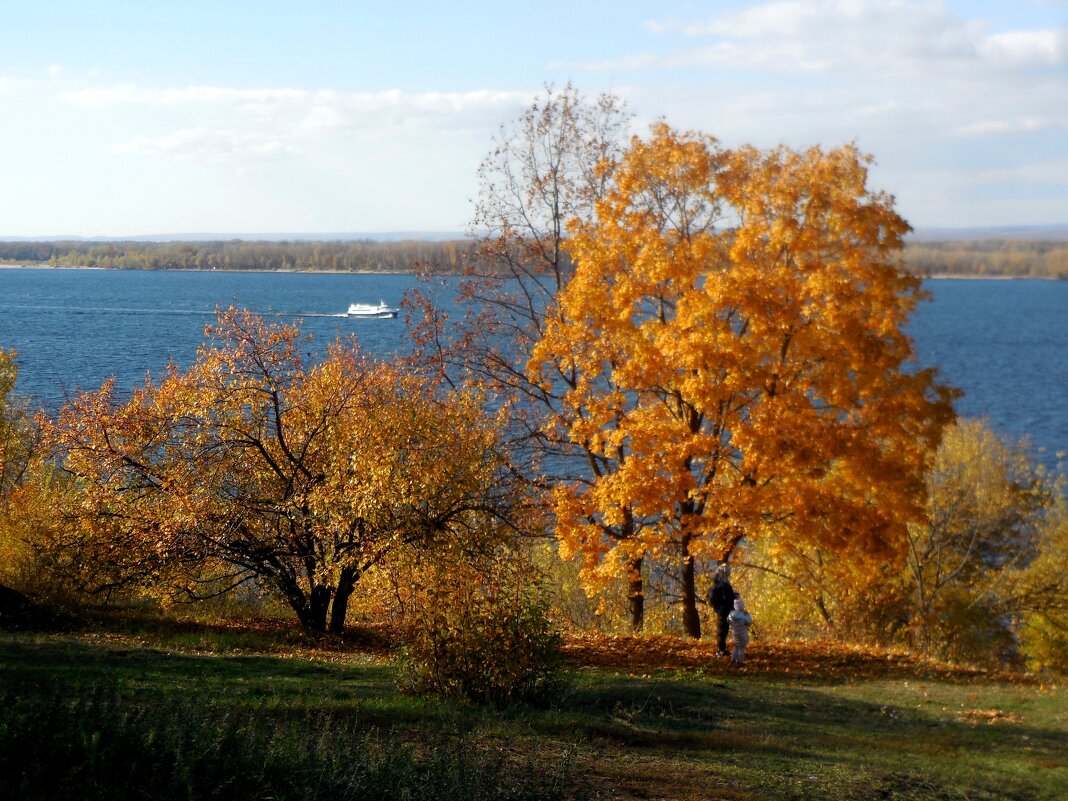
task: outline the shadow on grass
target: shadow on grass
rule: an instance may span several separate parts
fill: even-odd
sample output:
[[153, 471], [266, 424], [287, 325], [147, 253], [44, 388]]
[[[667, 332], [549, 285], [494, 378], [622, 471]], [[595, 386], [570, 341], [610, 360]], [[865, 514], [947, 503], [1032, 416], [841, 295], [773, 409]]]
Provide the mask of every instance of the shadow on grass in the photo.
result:
[[[548, 711], [519, 707], [496, 712], [453, 702], [404, 696], [397, 691], [392, 665], [319, 661], [259, 655], [195, 655], [61, 638], [31, 639], [19, 637], [0, 640], [0, 686], [28, 694], [66, 685], [73, 692], [95, 685], [114, 684], [132, 696], [225, 698], [230, 704], [257, 703], [268, 697], [276, 707], [294, 710], [357, 710], [375, 725], [485, 725], [522, 727], [539, 736], [570, 739], [607, 740], [638, 748], [685, 749], [732, 748], [732, 738], [764, 739], [766, 749], [808, 753], [851, 742], [895, 741], [921, 735], [929, 746], [983, 748], [1003, 737], [1005, 727], [985, 726], [892, 701], [870, 701], [847, 697], [827, 687], [800, 686], [762, 676], [723, 679], [718, 675], [669, 674], [639, 677], [601, 671], [576, 672], [570, 686]], [[1018, 724], [1009, 729], [1015, 737], [1026, 738], [1032, 748], [1068, 749], [1068, 733]]]
[[1068, 753], [1068, 732], [1024, 724], [980, 725], [951, 711], [926, 710], [889, 698], [879, 701], [847, 697], [829, 687], [798, 686], [759, 677], [722, 681], [718, 677], [650, 678], [588, 674], [574, 685], [557, 709], [569, 721], [562, 726], [547, 717], [547, 732], [558, 734], [587, 720], [602, 721], [598, 729], [631, 745], [673, 749], [706, 748], [721, 739], [719, 732], [734, 737], [748, 733], [778, 744], [790, 744], [790, 752], [815, 753], [841, 747], [879, 742], [891, 749], [923, 740], [927, 748], [978, 749], [1004, 743], [1007, 733], [1033, 750]]
[[[860, 799], [905, 798], [987, 798], [986, 787], [998, 787], [1003, 799], [1062, 798], [1068, 795], [1036, 790], [1037, 783], [1068, 782], [1068, 731], [1025, 722], [978, 724], [952, 708], [917, 706], [914, 691], [899, 679], [861, 680], [853, 687], [834, 675], [821, 684], [810, 676], [802, 681], [762, 675], [674, 672], [637, 676], [605, 669], [578, 669], [569, 688], [550, 709], [515, 708], [496, 710], [402, 695], [396, 689], [394, 668], [386, 663], [313, 659], [289, 656], [192, 654], [66, 637], [19, 637], [0, 638], [0, 697], [17, 700], [106, 697], [115, 709], [153, 709], [172, 721], [175, 708], [194, 718], [199, 708], [269, 731], [282, 730], [296, 720], [303, 729], [315, 729], [322, 716], [346, 732], [383, 731], [405, 743], [513, 743], [520, 753], [577, 749], [586, 754], [617, 755], [612, 779], [626, 785], [643, 772], [662, 777], [683, 769], [699, 788], [698, 775], [734, 775], [769, 798], [847, 797]], [[951, 678], [937, 690], [954, 699], [972, 697], [976, 704], [997, 704], [998, 694], [1029, 689], [957, 685]], [[541, 757], [533, 774], [553, 768], [552, 759]], [[786, 783], [812, 783], [813, 796]]]
[[54, 799], [201, 798], [254, 799], [362, 799], [421, 798], [548, 801], [583, 797], [568, 759], [535, 767], [529, 754], [507, 752], [459, 728], [445, 706], [397, 694], [390, 668], [372, 665], [350, 665], [261, 656], [190, 655], [57, 638], [0, 638], [0, 796], [41, 801]]
[[133, 700], [150, 699], [156, 702], [201, 699], [207, 702], [223, 701], [233, 707], [267, 704], [281, 714], [299, 714], [326, 709], [337, 715], [359, 715], [367, 725], [387, 728], [403, 724], [422, 724], [426, 721], [443, 721], [441, 705], [404, 696], [396, 691], [393, 669], [386, 665], [337, 663], [258, 655], [192, 655], [153, 649], [52, 638], [32, 640], [8, 638], [0, 641], [0, 688], [29, 696], [64, 689], [73, 697], [98, 686], [112, 686]]
[[[879, 697], [880, 684], [853, 688], [800, 686], [759, 676], [725, 680], [715, 677], [637, 677], [585, 672], [559, 707], [557, 715], [539, 717], [532, 727], [540, 736], [582, 738], [613, 750], [672, 764], [676, 770], [716, 777], [731, 773], [762, 798], [846, 798], [858, 801], [893, 799], [1027, 800], [1068, 798], [1068, 732], [1054, 724], [996, 723], [965, 717], [959, 709], [919, 708], [903, 694]], [[975, 703], [998, 703], [982, 693], [962, 696], [953, 681], [940, 688], [954, 698], [971, 696]]]

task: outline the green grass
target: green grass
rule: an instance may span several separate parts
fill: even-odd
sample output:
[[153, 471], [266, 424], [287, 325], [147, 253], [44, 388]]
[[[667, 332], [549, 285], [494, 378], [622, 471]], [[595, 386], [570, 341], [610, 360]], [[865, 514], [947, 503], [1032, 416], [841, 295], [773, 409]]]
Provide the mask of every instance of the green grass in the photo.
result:
[[[579, 729], [638, 754], [658, 756], [665, 776], [689, 771], [706, 777], [711, 788], [705, 797], [732, 797], [726, 786], [734, 784], [742, 790], [735, 797], [811, 799], [1068, 799], [1068, 692], [987, 681], [965, 684], [897, 679], [849, 682], [833, 677], [793, 682], [756, 677], [701, 677], [667, 674], [643, 679], [593, 672], [584, 674], [566, 708], [573, 719], [559, 730]], [[991, 723], [972, 713], [994, 709], [1002, 713]]]
[[1068, 798], [1068, 689], [982, 678], [854, 678], [839, 672], [804, 677], [702, 670], [662, 670], [634, 676], [620, 670], [577, 668], [564, 695], [549, 709], [514, 708], [501, 711], [399, 694], [390, 662], [337, 643], [318, 658], [302, 657], [300, 637], [284, 643], [261, 632], [128, 629], [122, 639], [21, 635], [0, 637], [0, 783], [20, 788], [15, 798], [560, 798], [829, 799], [1019, 800]]

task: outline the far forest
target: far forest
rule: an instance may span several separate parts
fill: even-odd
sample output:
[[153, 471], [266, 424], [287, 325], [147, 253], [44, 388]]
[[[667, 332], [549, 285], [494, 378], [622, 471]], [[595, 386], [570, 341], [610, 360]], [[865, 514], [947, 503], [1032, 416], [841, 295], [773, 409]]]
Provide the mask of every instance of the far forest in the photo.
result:
[[[499, 273], [501, 266], [477, 260], [474, 240], [441, 241], [247, 241], [243, 240], [154, 242], [16, 241], [0, 242], [0, 263], [63, 268], [85, 267], [106, 269], [303, 271], [399, 273], [424, 272], [432, 274]], [[991, 239], [976, 240], [908, 242], [904, 254], [908, 271], [924, 277], [957, 276], [1068, 279], [1068, 242]]]

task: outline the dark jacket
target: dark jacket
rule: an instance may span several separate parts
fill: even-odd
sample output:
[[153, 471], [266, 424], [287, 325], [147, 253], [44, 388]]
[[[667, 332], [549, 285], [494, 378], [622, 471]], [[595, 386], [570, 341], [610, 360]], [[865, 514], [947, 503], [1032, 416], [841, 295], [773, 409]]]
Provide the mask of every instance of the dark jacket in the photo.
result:
[[709, 603], [718, 615], [724, 617], [732, 611], [735, 597], [735, 593], [732, 586], [728, 580], [724, 580], [715, 582], [708, 595]]

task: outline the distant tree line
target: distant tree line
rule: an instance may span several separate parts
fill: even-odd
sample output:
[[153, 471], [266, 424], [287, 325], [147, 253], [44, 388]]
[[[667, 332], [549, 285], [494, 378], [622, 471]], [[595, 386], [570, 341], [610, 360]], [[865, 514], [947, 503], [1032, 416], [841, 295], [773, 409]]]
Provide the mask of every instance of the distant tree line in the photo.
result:
[[436, 274], [463, 273], [474, 244], [461, 240], [432, 242], [420, 241], [380, 242], [367, 240], [351, 241], [284, 241], [278, 242], [232, 240], [193, 242], [142, 242], [124, 241], [108, 242], [46, 241], [0, 242], [0, 263], [38, 264], [59, 267], [89, 267], [113, 269], [307, 271], [404, 273], [423, 269]]
[[[138, 242], [22, 241], [0, 242], [0, 262], [65, 267], [89, 267], [113, 269], [307, 271], [402, 273], [424, 270], [434, 274], [459, 274], [473, 268], [482, 273], [500, 272], [504, 264], [490, 265], [470, 240], [377, 242], [369, 240], [347, 241], [283, 241], [279, 242], [234, 240], [193, 242]], [[911, 242], [904, 248], [907, 270], [919, 276], [995, 276], [1068, 279], [1068, 242], [1048, 242], [999, 239], [1000, 240]]]
[[1049, 242], [1001, 239], [997, 240], [920, 242], [909, 243], [905, 250], [907, 268], [912, 273], [926, 277], [943, 275], [964, 276], [994, 276], [1067, 279], [1068, 275], [1068, 242]]

